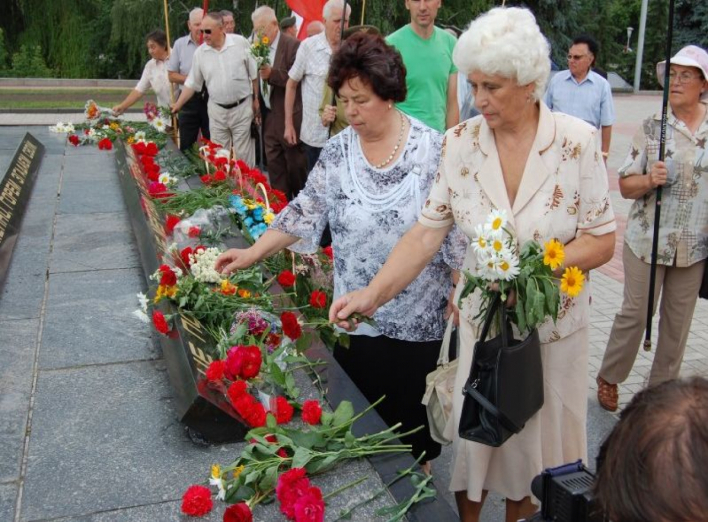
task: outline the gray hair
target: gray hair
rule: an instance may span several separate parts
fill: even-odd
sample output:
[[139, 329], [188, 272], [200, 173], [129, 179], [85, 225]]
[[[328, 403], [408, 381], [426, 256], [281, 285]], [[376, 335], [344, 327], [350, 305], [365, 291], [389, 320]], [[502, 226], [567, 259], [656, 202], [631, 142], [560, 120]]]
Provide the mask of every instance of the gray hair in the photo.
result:
[[269, 6], [265, 5], [261, 5], [254, 10], [251, 16], [251, 21], [255, 24], [256, 20], [264, 18], [269, 22], [274, 21], [278, 21], [274, 9]]
[[224, 18], [226, 17], [230, 17], [234, 18], [234, 15], [232, 11], [226, 10], [221, 10], [220, 13]]
[[[338, 9], [340, 12], [343, 11], [344, 5], [344, 0], [328, 0], [323, 8], [323, 18], [326, 20], [330, 18], [333, 9]], [[347, 13], [346, 11], [347, 19], [351, 14], [351, 5], [347, 2]]]
[[214, 11], [207, 13], [207, 15], [206, 16], [210, 18], [216, 22], [218, 27], [222, 27], [223, 25], [223, 16], [221, 12], [219, 11]]
[[509, 7], [494, 8], [475, 19], [461, 36], [453, 52], [453, 61], [461, 73], [467, 75], [474, 71], [515, 79], [519, 85], [535, 84], [533, 95], [536, 100], [542, 99], [550, 72], [550, 47], [547, 40], [541, 32], [532, 13], [528, 9]]
[[192, 22], [199, 22], [203, 19], [204, 15], [204, 10], [198, 7], [191, 10], [189, 16], [189, 21]]

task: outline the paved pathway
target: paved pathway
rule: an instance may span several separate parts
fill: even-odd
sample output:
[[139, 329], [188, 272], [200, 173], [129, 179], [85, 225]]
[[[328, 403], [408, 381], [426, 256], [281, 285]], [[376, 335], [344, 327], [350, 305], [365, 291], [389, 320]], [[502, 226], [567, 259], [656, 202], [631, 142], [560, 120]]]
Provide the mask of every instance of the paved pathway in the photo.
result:
[[[110, 155], [88, 148], [66, 148], [60, 138], [49, 134], [44, 126], [60, 121], [82, 121], [82, 114], [0, 114], [0, 173], [4, 173], [17, 143], [27, 129], [48, 146], [0, 304], [0, 521], [54, 520], [83, 522], [180, 520], [177, 500], [185, 485], [200, 479], [211, 460], [222, 460], [234, 450], [228, 447], [198, 448], [185, 438], [170, 409], [170, 391], [160, 358], [145, 329], [127, 317], [135, 306], [134, 294], [144, 286]], [[615, 314], [621, 303], [623, 273], [621, 261], [622, 230], [630, 203], [618, 193], [616, 170], [626, 154], [631, 137], [645, 116], [660, 108], [660, 96], [616, 96], [618, 124], [614, 128], [609, 167], [613, 203], [620, 227], [614, 259], [593, 275], [593, 307], [590, 336], [589, 447], [592, 466], [599, 444], [617, 419], [597, 405], [594, 380]], [[681, 375], [708, 374], [708, 301], [698, 301]], [[622, 406], [645, 384], [653, 354], [641, 351], [631, 375], [621, 389]], [[433, 466], [439, 486], [446, 487], [451, 453], [447, 447]], [[482, 520], [502, 520], [503, 499], [490, 498]], [[112, 296], [111, 307], [95, 297], [95, 289]], [[112, 322], [115, 328], [98, 332], [91, 325]], [[125, 429], [129, 418], [134, 429]], [[5, 127], [37, 125], [31, 128]]]

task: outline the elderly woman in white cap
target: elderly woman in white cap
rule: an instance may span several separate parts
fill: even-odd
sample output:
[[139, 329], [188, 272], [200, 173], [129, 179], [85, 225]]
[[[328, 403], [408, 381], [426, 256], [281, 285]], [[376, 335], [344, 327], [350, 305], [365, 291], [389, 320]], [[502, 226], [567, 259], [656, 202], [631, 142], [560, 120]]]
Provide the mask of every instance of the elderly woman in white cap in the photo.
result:
[[[551, 112], [542, 100], [550, 70], [549, 46], [530, 11], [518, 8], [495, 8], [476, 19], [459, 39], [452, 59], [471, 84], [480, 115], [448, 130], [443, 141], [440, 164], [432, 188], [417, 224], [396, 244], [384, 266], [366, 288], [344, 295], [331, 306], [330, 319], [345, 327], [341, 321], [357, 311], [369, 315], [407, 286], [435, 253], [454, 223], [471, 239], [493, 210], [504, 211], [520, 245], [534, 238], [542, 243], [554, 238], [564, 244], [566, 266], [576, 265], [585, 272], [611, 260], [614, 247], [614, 216], [609, 199], [607, 175], [593, 127], [573, 116]], [[518, 433], [496, 448], [457, 437], [462, 407], [462, 389], [470, 371], [474, 345], [479, 333], [481, 299], [478, 291], [460, 302], [460, 355], [453, 396], [453, 415], [447, 429], [454, 445], [450, 488], [455, 494], [461, 522], [477, 522], [488, 490], [506, 497], [506, 522], [527, 518], [536, 511], [530, 488], [532, 479], [544, 469], [587, 457], [586, 430], [590, 296], [587, 287], [579, 296], [563, 300], [556, 324], [550, 319], [539, 328], [545, 404]], [[473, 274], [477, 273], [475, 250], [468, 247], [464, 266]]]
[[[708, 53], [699, 47], [691, 45], [680, 50], [670, 61], [669, 107], [664, 161], [658, 161], [661, 114], [656, 114], [646, 119], [634, 137], [628, 156], [619, 170], [621, 195], [625, 198], [635, 200], [630, 210], [624, 240], [623, 260], [625, 276], [623, 305], [615, 319], [598, 377], [598, 400], [606, 410], [615, 411], [618, 406], [618, 384], [626, 379], [634, 363], [645, 326], [657, 187], [663, 187], [661, 220], [659, 234], [655, 296], [655, 306], [661, 292], [660, 317], [656, 351], [649, 378], [649, 386], [678, 377], [708, 252]], [[666, 72], [666, 63], [657, 64], [657, 77], [663, 85]]]

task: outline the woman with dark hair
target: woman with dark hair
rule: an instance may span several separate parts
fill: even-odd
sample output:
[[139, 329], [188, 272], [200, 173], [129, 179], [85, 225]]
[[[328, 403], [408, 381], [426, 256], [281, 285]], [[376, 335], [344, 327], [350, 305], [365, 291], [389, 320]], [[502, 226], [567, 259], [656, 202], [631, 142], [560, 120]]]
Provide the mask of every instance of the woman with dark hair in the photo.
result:
[[171, 102], [170, 91], [170, 83], [168, 79], [168, 72], [166, 66], [169, 55], [169, 47], [166, 35], [162, 30], [156, 30], [149, 33], [146, 37], [146, 45], [151, 58], [145, 65], [141, 78], [136, 86], [121, 103], [112, 108], [114, 114], [118, 115], [122, 114], [145, 94], [150, 87], [156, 93], [158, 106], [169, 107]]
[[619, 421], [601, 447], [598, 463], [595, 496], [600, 506], [614, 522], [708, 522], [708, 471], [705, 466], [708, 461], [708, 380], [699, 376], [689, 379], [668, 381], [638, 393], [622, 412]]
[[[247, 267], [284, 248], [303, 253], [316, 251], [324, 227], [330, 224], [334, 257], [334, 293], [336, 297], [368, 284], [383, 265], [393, 246], [417, 220], [432, 183], [441, 148], [441, 134], [397, 110], [394, 105], [406, 97], [405, 69], [400, 54], [378, 35], [356, 34], [345, 41], [332, 59], [328, 83], [343, 102], [350, 126], [327, 142], [302, 191], [280, 214], [271, 227], [252, 247], [244, 250], [231, 249], [218, 258], [216, 268], [224, 273]], [[363, 325], [352, 335], [350, 349], [335, 348], [335, 357], [370, 402], [387, 395], [377, 410], [389, 426], [401, 421], [403, 432], [424, 425], [425, 429], [405, 438], [416, 456], [425, 451], [425, 461], [440, 455], [440, 445], [431, 440], [425, 409], [420, 402], [425, 390], [425, 375], [435, 369], [444, 329], [446, 307], [452, 286], [452, 265], [463, 256], [467, 240], [453, 242], [452, 235], [444, 246], [445, 256], [439, 251], [406, 290], [374, 315], [375, 326]]]

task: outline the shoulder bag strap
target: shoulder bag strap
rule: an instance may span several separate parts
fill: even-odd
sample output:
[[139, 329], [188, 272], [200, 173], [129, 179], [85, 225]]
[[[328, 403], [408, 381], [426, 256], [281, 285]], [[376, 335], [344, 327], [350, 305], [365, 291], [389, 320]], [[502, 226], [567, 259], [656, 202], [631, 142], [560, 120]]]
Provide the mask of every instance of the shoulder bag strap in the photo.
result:
[[519, 433], [523, 427], [519, 427], [505, 415], [479, 392], [476, 389], [472, 383], [468, 382], [465, 386], [465, 392], [493, 416], [503, 425], [505, 429], [514, 433]]

